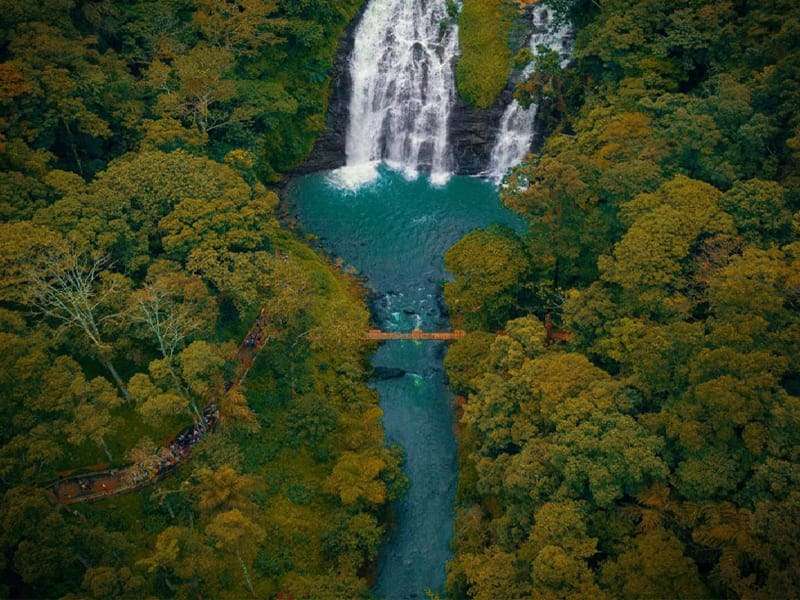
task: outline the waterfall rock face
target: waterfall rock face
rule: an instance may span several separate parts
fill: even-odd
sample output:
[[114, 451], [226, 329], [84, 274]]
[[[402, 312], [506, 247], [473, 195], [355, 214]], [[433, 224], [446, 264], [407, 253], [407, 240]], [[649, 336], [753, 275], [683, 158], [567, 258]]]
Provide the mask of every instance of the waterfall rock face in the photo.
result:
[[454, 62], [458, 46], [457, 26], [448, 14], [446, 0], [372, 0], [359, 24], [350, 61], [351, 90], [350, 111], [346, 144], [347, 168], [359, 169], [382, 160], [412, 179], [421, 170], [429, 171], [433, 180], [445, 181], [453, 169], [448, 137], [450, 112], [455, 99]]
[[491, 154], [488, 171], [489, 175], [495, 182], [500, 183], [509, 170], [520, 163], [530, 150], [534, 135], [536, 117], [538, 110], [538, 104], [532, 104], [526, 109], [515, 98], [508, 106], [502, 117], [496, 143]]
[[[309, 158], [296, 172], [304, 173], [370, 164], [380, 159], [410, 175], [419, 170], [430, 171], [434, 179], [445, 179], [450, 172], [461, 175], [487, 175], [499, 181], [509, 169], [519, 163], [541, 136], [537, 136], [536, 109], [525, 109], [513, 100], [512, 93], [516, 81], [511, 82], [492, 107], [485, 109], [472, 108], [456, 96], [454, 81], [454, 69], [458, 46], [458, 31], [447, 15], [447, 0], [367, 0], [357, 18], [350, 24], [333, 66], [326, 132], [317, 142]], [[535, 54], [541, 44], [560, 53], [565, 62], [570, 54], [571, 30], [552, 22], [551, 11], [544, 5], [536, 5], [530, 12], [532, 31], [530, 47]], [[527, 78], [533, 69], [530, 64], [516, 79]]]
[[359, 13], [349, 25], [335, 57], [331, 73], [331, 91], [326, 118], [326, 129], [323, 135], [318, 139], [306, 161], [294, 170], [298, 175], [339, 168], [345, 164], [345, 149], [352, 84], [349, 62], [355, 42], [356, 31], [370, 0], [366, 0]]
[[434, 177], [445, 178], [450, 172], [472, 176], [486, 170], [504, 109], [511, 100], [510, 89], [489, 109], [483, 110], [472, 108], [455, 96], [454, 70], [458, 39], [457, 27], [448, 18], [446, 0], [368, 0], [359, 15], [351, 24], [337, 54], [331, 75], [332, 85], [325, 132], [317, 142], [309, 158], [296, 172], [308, 173], [383, 159], [392, 166], [410, 173], [416, 170], [431, 171]]
[[[525, 109], [517, 100], [512, 100], [507, 106], [501, 119], [496, 141], [491, 153], [487, 174], [499, 184], [509, 170], [521, 163], [531, 149], [537, 124], [538, 104], [532, 104]], [[538, 56], [543, 48], [555, 52], [560, 56], [562, 69], [568, 64], [571, 51], [572, 31], [568, 26], [554, 22], [552, 18], [552, 10], [545, 5], [537, 5], [529, 14], [533, 30], [529, 43], [529, 47], [534, 57]], [[521, 73], [519, 79], [525, 81], [533, 72], [535, 63], [531, 63]]]
[[494, 105], [487, 109], [478, 109], [469, 105], [462, 100], [458, 100], [451, 113], [450, 128], [450, 134], [455, 172], [460, 175], [476, 175], [486, 172], [505, 108], [512, 101], [512, 90], [510, 86], [503, 92]]

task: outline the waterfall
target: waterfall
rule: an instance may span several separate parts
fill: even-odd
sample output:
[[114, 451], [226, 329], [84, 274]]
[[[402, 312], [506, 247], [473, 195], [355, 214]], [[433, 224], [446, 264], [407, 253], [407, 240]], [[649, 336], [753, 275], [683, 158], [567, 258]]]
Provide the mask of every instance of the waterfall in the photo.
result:
[[357, 29], [349, 67], [352, 80], [349, 121], [346, 142], [346, 165], [336, 176], [340, 183], [349, 187], [355, 187], [376, 177], [378, 163], [383, 161], [391, 168], [402, 171], [409, 179], [415, 178], [420, 170], [429, 170], [433, 184], [446, 182], [451, 172], [451, 159], [448, 144], [448, 120], [455, 97], [454, 59], [458, 49], [458, 30], [448, 15], [447, 0], [371, 0]]
[[538, 110], [538, 105], [532, 103], [526, 110], [515, 98], [506, 109], [501, 121], [498, 137], [491, 154], [489, 170], [490, 178], [497, 183], [501, 182], [508, 170], [519, 164], [529, 152], [534, 134], [535, 117]]
[[[525, 109], [517, 100], [513, 100], [506, 109], [501, 121], [498, 136], [490, 158], [489, 177], [499, 184], [509, 170], [521, 163], [530, 150], [535, 132], [535, 119], [539, 108], [535, 103]], [[552, 19], [552, 11], [546, 6], [540, 6], [532, 10], [533, 30], [530, 41], [530, 49], [534, 56], [538, 56], [541, 47], [558, 52], [561, 58], [561, 68], [566, 67], [571, 50], [571, 30], [568, 26], [556, 24]], [[522, 71], [521, 80], [525, 80], [534, 72], [533, 62]]]

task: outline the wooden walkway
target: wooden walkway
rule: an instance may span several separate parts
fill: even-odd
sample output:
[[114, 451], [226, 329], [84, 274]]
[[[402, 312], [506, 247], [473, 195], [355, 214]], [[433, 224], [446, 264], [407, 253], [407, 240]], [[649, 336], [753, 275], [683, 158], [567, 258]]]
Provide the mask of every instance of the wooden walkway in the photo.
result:
[[[110, 470], [106, 469], [90, 471], [78, 474], [65, 474], [48, 485], [55, 500], [61, 504], [71, 504], [96, 500], [137, 490], [155, 483], [173, 472], [179, 465], [190, 457], [193, 446], [215, 429], [220, 417], [217, 402], [212, 401], [203, 411], [202, 417], [192, 425], [181, 432], [155, 455], [147, 465], [133, 464]], [[254, 362], [256, 356], [268, 339], [265, 330], [267, 318], [263, 309], [239, 348], [236, 355], [237, 369], [235, 376], [217, 393], [221, 395], [238, 386], [243, 382]]]
[[373, 341], [413, 340], [418, 341], [422, 340], [435, 341], [451, 341], [461, 339], [465, 337], [466, 333], [461, 330], [457, 330], [449, 332], [424, 332], [417, 330], [410, 332], [387, 332], [379, 330], [370, 330], [366, 335], [366, 339]]
[[[219, 418], [219, 414], [216, 402], [212, 402], [204, 411], [202, 420], [188, 428], [159, 451], [158, 461], [146, 468], [141, 465], [128, 465], [114, 470], [100, 469], [79, 474], [65, 474], [48, 486], [57, 502], [67, 504], [90, 501], [134, 491], [155, 483], [175, 470], [178, 465], [189, 458], [193, 446], [214, 429]], [[239, 348], [236, 358], [238, 365], [236, 376], [225, 387], [225, 391], [242, 383], [267, 337], [264, 329], [266, 318], [263, 311]], [[463, 338], [467, 334], [460, 330], [448, 332], [386, 332], [379, 330], [369, 330], [364, 338], [373, 341], [409, 340], [450, 341]]]

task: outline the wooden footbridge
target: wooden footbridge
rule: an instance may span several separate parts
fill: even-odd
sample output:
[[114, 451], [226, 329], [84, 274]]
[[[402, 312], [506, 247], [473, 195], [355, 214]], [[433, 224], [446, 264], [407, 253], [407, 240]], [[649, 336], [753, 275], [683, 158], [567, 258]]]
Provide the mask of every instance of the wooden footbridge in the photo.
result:
[[366, 339], [373, 341], [413, 340], [418, 341], [428, 340], [429, 341], [452, 341], [464, 338], [467, 332], [461, 330], [457, 330], [448, 332], [425, 332], [417, 330], [409, 332], [389, 332], [373, 329], [366, 334]]

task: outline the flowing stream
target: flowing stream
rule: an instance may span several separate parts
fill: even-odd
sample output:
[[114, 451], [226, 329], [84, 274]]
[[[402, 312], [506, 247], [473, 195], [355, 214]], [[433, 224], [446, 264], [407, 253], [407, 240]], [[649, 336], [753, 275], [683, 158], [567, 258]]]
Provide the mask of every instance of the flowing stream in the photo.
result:
[[[441, 302], [445, 252], [470, 230], [496, 223], [522, 230], [522, 221], [500, 205], [496, 186], [488, 180], [453, 176], [447, 126], [455, 98], [454, 63], [458, 48], [458, 31], [446, 0], [370, 0], [357, 29], [349, 65], [353, 83], [346, 146], [346, 166], [333, 172], [319, 173], [294, 180], [286, 191], [305, 230], [317, 235], [325, 249], [359, 271], [374, 293], [373, 320], [381, 329], [392, 331], [443, 330], [450, 328]], [[383, 409], [383, 423], [389, 443], [401, 445], [405, 453], [404, 469], [411, 483], [407, 493], [394, 507], [394, 523], [379, 556], [375, 595], [386, 600], [424, 599], [428, 591], [442, 593], [453, 528], [457, 457], [452, 399], [446, 384], [442, 361], [446, 348], [442, 342], [390, 341], [379, 346], [372, 363], [397, 377], [372, 381]], [[496, 169], [506, 168], [531, 146], [534, 106], [528, 111], [519, 110], [503, 119], [504, 139]]]
[[[496, 223], [522, 228], [520, 220], [500, 205], [495, 185], [485, 180], [454, 176], [443, 186], [433, 186], [424, 178], [410, 181], [395, 171], [380, 167], [376, 181], [353, 192], [341, 187], [330, 173], [318, 173], [294, 181], [288, 191], [304, 229], [317, 235], [326, 250], [360, 271], [374, 292], [373, 319], [383, 330], [408, 331], [416, 328], [431, 331], [449, 328], [438, 297], [446, 275], [442, 258], [446, 250], [470, 230]], [[422, 599], [426, 590], [441, 591], [444, 582], [446, 562], [450, 557], [457, 464], [452, 399], [445, 382], [442, 360], [446, 347], [442, 342], [393, 341], [382, 344], [373, 358], [373, 365], [404, 370], [402, 377], [372, 382], [379, 394], [388, 442], [401, 445], [407, 455], [404, 469], [410, 480], [409, 492], [394, 506], [394, 525], [380, 555], [375, 595], [388, 600]]]

